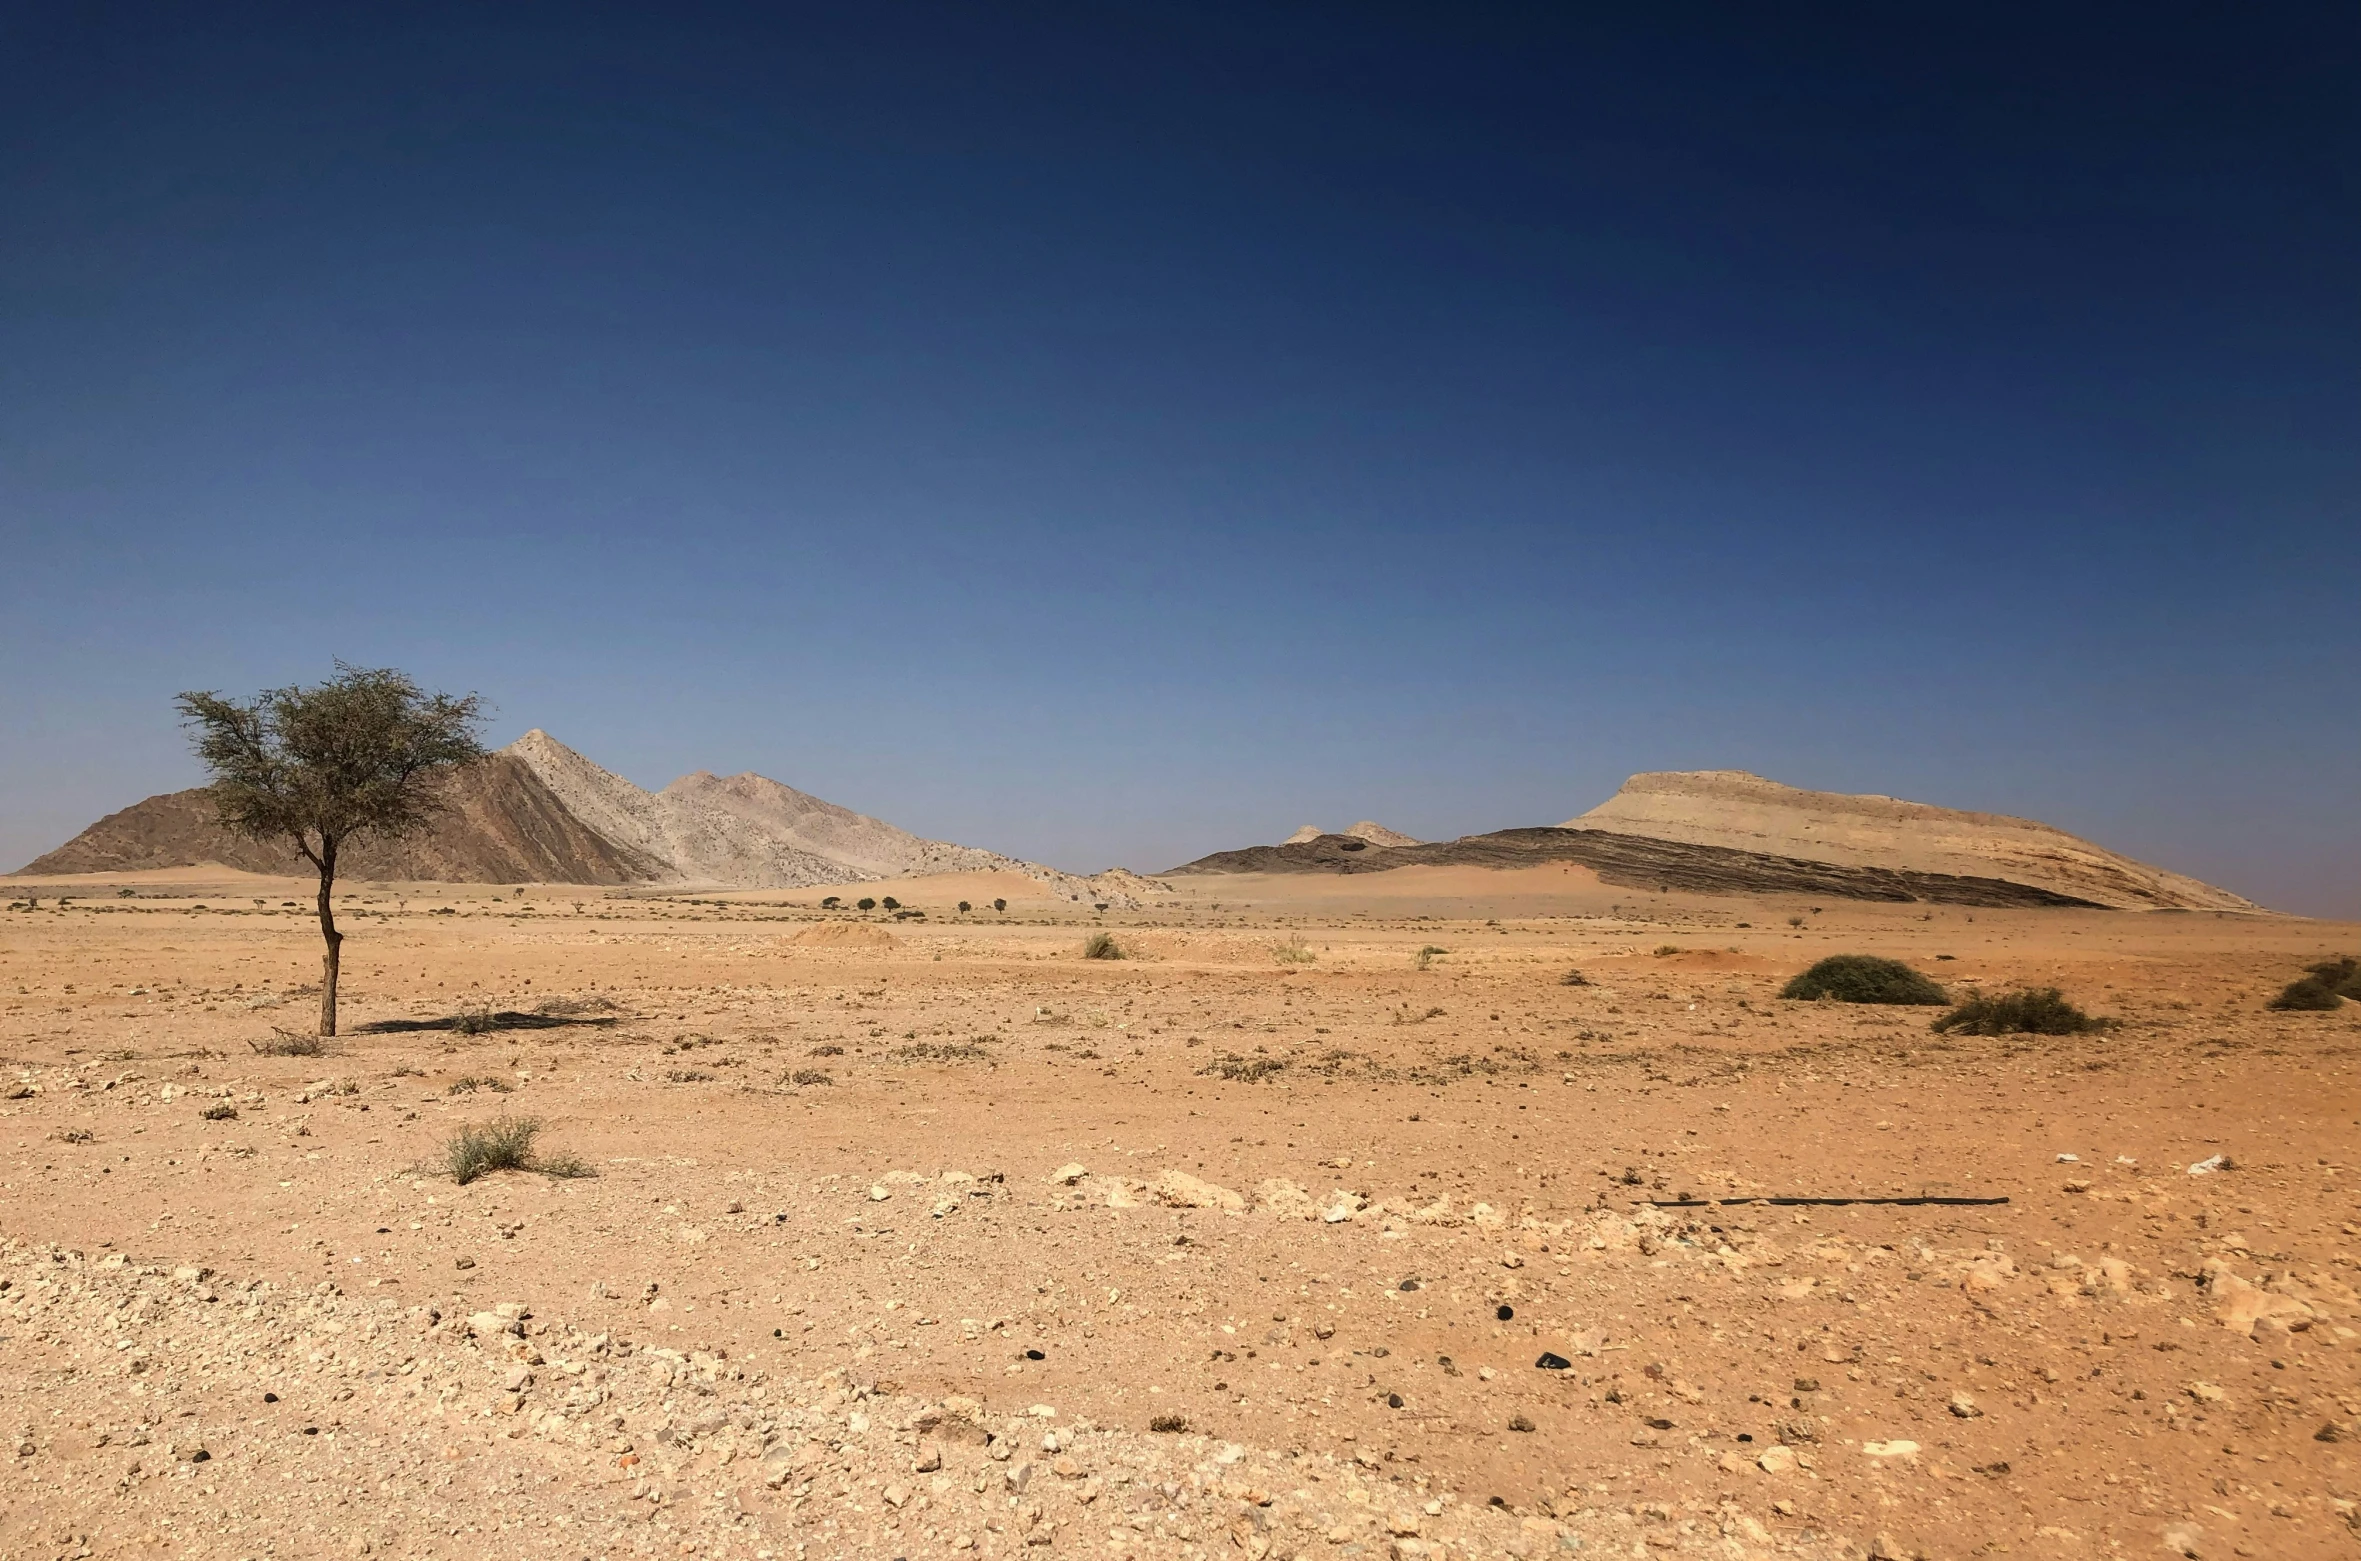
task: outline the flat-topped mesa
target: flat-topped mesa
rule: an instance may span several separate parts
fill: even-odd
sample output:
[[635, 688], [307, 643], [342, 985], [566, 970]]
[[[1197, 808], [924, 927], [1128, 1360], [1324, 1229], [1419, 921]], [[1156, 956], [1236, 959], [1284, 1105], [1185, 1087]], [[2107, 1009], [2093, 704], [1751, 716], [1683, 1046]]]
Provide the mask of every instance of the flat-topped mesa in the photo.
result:
[[1391, 847], [1413, 846], [1423, 843], [1417, 839], [1365, 818], [1339, 831], [1326, 831], [1316, 825], [1306, 824], [1289, 836], [1282, 844], [1294, 845], [1308, 843], [1331, 833], [1341, 836], [1359, 839], [1378, 846]]
[[2002, 879], [2117, 908], [2255, 911], [2255, 904], [2229, 891], [2125, 857], [2041, 822], [2004, 815], [1951, 809], [1884, 796], [1831, 793], [1795, 788], [1740, 770], [1634, 774], [1609, 800], [1560, 826], [1851, 866]]

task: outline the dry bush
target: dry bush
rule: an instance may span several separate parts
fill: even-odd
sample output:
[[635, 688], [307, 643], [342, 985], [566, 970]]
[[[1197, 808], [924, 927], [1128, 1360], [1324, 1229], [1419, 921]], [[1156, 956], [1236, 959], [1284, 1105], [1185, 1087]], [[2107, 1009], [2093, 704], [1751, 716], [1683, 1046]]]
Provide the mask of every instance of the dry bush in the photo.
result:
[[1559, 984], [1566, 986], [1587, 986], [1592, 984], [1579, 968], [1570, 968], [1559, 977]]
[[1223, 1056], [1198, 1071], [1201, 1076], [1216, 1076], [1230, 1081], [1254, 1083], [1284, 1071], [1288, 1065], [1285, 1061], [1273, 1058], [1249, 1058], [1233, 1054]]
[[323, 1038], [315, 1034], [304, 1034], [274, 1027], [270, 1038], [248, 1042], [252, 1051], [259, 1055], [311, 1057], [325, 1055], [327, 1048]]
[[1933, 1030], [1983, 1036], [2022, 1034], [2064, 1035], [2088, 1033], [2105, 1027], [2106, 1021], [2095, 1019], [2062, 998], [2057, 988], [2043, 988], [1996, 995], [1977, 994], [1933, 1022]]
[[1111, 934], [1103, 931], [1096, 931], [1087, 938], [1081, 956], [1087, 959], [1110, 960], [1128, 958], [1127, 952]]
[[798, 1086], [833, 1086], [834, 1080], [827, 1073], [814, 1069], [802, 1069], [792, 1072], [789, 1081]]
[[2317, 1012], [2333, 1011], [2341, 1006], [2343, 998], [2335, 989], [2316, 976], [2307, 976], [2289, 984], [2268, 1004], [2269, 1008], [2276, 1011]]
[[1298, 964], [1315, 962], [1318, 956], [1308, 946], [1304, 939], [1299, 935], [1286, 941], [1272, 945], [1272, 951], [1275, 961], [1284, 964]]

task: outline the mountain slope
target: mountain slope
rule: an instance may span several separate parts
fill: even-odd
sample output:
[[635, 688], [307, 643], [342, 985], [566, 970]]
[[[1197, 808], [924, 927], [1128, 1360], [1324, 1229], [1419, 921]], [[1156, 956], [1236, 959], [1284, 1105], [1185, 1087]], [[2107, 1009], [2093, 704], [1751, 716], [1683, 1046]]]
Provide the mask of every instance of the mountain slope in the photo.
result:
[[1606, 802], [1561, 826], [1859, 867], [2001, 879], [2116, 908], [2254, 910], [2252, 902], [2214, 886], [2130, 859], [2035, 820], [1956, 810], [1875, 795], [1850, 795], [1797, 789], [1741, 771], [1647, 772], [1633, 776]]
[[[563, 882], [613, 885], [660, 880], [669, 872], [665, 863], [583, 825], [522, 760], [503, 752], [452, 777], [447, 794], [451, 809], [432, 829], [406, 841], [360, 840], [349, 847], [340, 868], [355, 879], [478, 882]], [[30, 875], [99, 873], [197, 865], [207, 862], [265, 874], [309, 873], [310, 869], [290, 846], [241, 839], [220, 828], [208, 791], [199, 788], [152, 797], [106, 817], [20, 871]]]
[[[1363, 840], [1373, 845], [1392, 847], [1417, 845], [1422, 843], [1414, 837], [1406, 835], [1370, 820], [1362, 820], [1347, 827], [1338, 834]], [[1282, 844], [1303, 844], [1317, 839], [1327, 832], [1314, 825], [1306, 824], [1290, 835]]]

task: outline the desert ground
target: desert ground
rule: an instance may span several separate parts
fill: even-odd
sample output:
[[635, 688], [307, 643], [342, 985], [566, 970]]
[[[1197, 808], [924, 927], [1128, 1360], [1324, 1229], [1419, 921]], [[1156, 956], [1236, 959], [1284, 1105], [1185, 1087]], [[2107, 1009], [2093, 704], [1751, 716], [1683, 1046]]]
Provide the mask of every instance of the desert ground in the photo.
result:
[[[2361, 927], [2249, 914], [1986, 910], [1646, 895], [1561, 867], [1186, 879], [1152, 909], [1092, 914], [1013, 874], [716, 895], [426, 884], [345, 886], [345, 1034], [314, 1057], [257, 1051], [310, 1029], [319, 951], [305, 883], [206, 869], [1, 884], [0, 1211], [0, 1556], [1306, 1556], [2300, 1557], [2361, 1555], [2360, 1011], [2270, 1013], [2264, 1002], [2308, 960], [2361, 949]], [[1961, 991], [2049, 984], [2116, 1025], [2094, 1036], [1970, 1038], [1931, 1033], [1931, 1010], [1780, 1001], [1785, 978], [1834, 951], [1897, 956]], [[448, 1174], [455, 1133], [530, 1116], [548, 1164], [590, 1174]], [[821, 911], [826, 894], [893, 894], [924, 918]], [[1770, 1204], [1762, 1199], [1930, 1196], [2006, 1203]], [[1084, 959], [1099, 930], [1130, 957]]]

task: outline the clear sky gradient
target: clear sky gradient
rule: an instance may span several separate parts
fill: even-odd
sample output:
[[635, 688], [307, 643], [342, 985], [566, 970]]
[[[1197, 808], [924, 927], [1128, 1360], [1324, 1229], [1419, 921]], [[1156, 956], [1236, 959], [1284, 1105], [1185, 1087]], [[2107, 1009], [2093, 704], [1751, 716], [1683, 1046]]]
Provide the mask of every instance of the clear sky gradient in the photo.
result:
[[140, 796], [197, 782], [170, 697], [319, 678], [336, 656], [492, 698], [499, 741], [538, 725], [640, 783], [749, 768], [923, 832], [1080, 868], [1147, 867], [1365, 816], [1428, 838], [1568, 818], [1641, 769], [1748, 768], [1791, 783], [2032, 815], [2291, 910], [2361, 916], [2361, 427], [2361, 11], [2351, 6], [1726, 8], [868, 4], [838, 7], [9, 7], [0, 16], [0, 855], [12, 867]]

